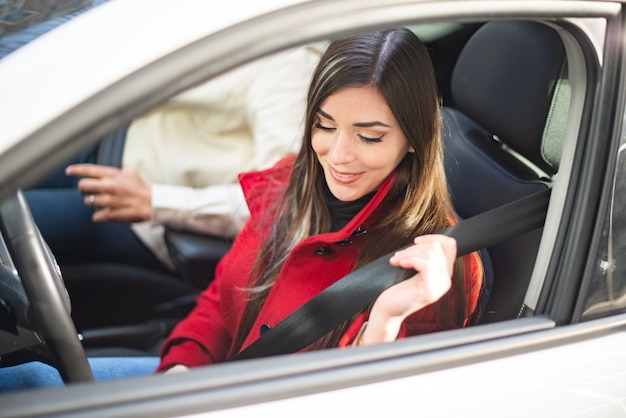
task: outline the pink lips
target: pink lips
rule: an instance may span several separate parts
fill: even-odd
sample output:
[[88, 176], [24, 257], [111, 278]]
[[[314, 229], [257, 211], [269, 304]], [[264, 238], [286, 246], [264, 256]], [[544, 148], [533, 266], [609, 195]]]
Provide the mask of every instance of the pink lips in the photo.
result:
[[335, 169], [331, 165], [327, 165], [329, 172], [334, 180], [342, 184], [348, 184], [352, 183], [356, 181], [361, 177], [362, 173], [349, 173], [341, 172]]

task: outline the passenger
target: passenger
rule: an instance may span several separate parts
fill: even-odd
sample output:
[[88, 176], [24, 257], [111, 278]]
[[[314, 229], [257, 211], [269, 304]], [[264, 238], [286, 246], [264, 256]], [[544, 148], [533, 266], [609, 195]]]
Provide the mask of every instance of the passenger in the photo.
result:
[[369, 310], [346, 322], [307, 349], [387, 342], [405, 336], [465, 326], [476, 306], [482, 279], [481, 264], [476, 254], [456, 260], [456, 243], [453, 238], [431, 234], [450, 225], [455, 219], [443, 168], [439, 101], [433, 68], [426, 48], [410, 30], [399, 29], [366, 34], [332, 43], [323, 56], [313, 78], [308, 97], [305, 131], [300, 152], [296, 158], [286, 158], [268, 170], [243, 175], [239, 178], [251, 212], [251, 218], [217, 268], [216, 278], [202, 294], [195, 309], [177, 325], [163, 346], [159, 371], [179, 371], [192, 367], [227, 361], [260, 337], [262, 330], [275, 325], [325, 288], [356, 268], [411, 242], [412, 246], [395, 254], [390, 260], [391, 265], [418, 271], [416, 275], [384, 291]]
[[[412, 277], [385, 290], [368, 309], [345, 322], [305, 350], [383, 343], [407, 336], [465, 326], [476, 307], [482, 280], [482, 265], [476, 253], [456, 259], [456, 240], [435, 233], [455, 222], [443, 168], [439, 102], [432, 65], [426, 48], [410, 30], [397, 29], [365, 34], [331, 43], [318, 64], [309, 90], [303, 140], [298, 157], [287, 157], [269, 169], [239, 176], [252, 215], [217, 268], [215, 280], [203, 292], [194, 310], [177, 325], [163, 346], [157, 372], [175, 373], [193, 367], [228, 361], [260, 337], [261, 330], [274, 326], [303, 304], [354, 269], [407, 244], [414, 244], [390, 257], [389, 264], [417, 271]], [[96, 380], [141, 374], [159, 362], [155, 357], [91, 360]], [[16, 382], [15, 374], [30, 367], [26, 364], [0, 375], [0, 384]]]
[[[35, 219], [45, 239], [61, 265], [69, 263], [112, 262], [151, 268], [157, 271], [170, 272], [174, 267], [165, 244], [164, 226], [232, 238], [238, 233], [249, 214], [236, 176], [241, 172], [268, 168], [285, 155], [298, 151], [308, 86], [321, 53], [321, 44], [298, 48], [274, 55], [227, 73], [203, 85], [176, 97], [165, 105], [132, 122], [129, 128], [114, 135], [122, 135], [124, 149], [120, 156], [122, 168], [89, 164], [72, 165], [58, 175], [53, 175], [36, 188], [25, 193]], [[96, 162], [96, 153], [85, 152], [79, 162]], [[83, 177], [77, 182], [65, 175]]]

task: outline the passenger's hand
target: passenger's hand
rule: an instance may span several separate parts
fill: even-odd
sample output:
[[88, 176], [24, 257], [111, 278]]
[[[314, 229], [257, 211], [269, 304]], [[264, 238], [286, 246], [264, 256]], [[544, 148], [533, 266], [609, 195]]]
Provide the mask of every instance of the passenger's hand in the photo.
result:
[[85, 204], [96, 209], [92, 217], [94, 222], [116, 221], [126, 223], [131, 223], [150, 220], [152, 211], [151, 200], [151, 190], [149, 185], [143, 181], [137, 172], [131, 169], [120, 169], [115, 167], [92, 164], [77, 164], [66, 167], [67, 176], [79, 176], [83, 177], [78, 184], [78, 189], [84, 196]]
[[392, 341], [396, 339], [402, 322], [408, 316], [439, 300], [450, 289], [456, 251], [456, 240], [443, 235], [425, 235], [416, 238], [413, 245], [406, 249], [398, 252], [389, 260], [391, 265], [409, 269], [413, 269], [417, 272], [414, 276], [387, 289], [378, 297], [373, 306], [368, 324], [360, 342], [364, 344]]

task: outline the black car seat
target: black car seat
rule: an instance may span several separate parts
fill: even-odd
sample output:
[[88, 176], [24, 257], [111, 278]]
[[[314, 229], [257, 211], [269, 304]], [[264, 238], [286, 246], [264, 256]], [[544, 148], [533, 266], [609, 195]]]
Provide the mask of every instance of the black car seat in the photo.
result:
[[[485, 24], [472, 36], [460, 54], [453, 71], [451, 85], [454, 107], [442, 106], [446, 173], [456, 209], [461, 218], [467, 218], [533, 193], [550, 187], [558, 168], [566, 116], [569, 103], [569, 86], [567, 79], [566, 53], [560, 37], [554, 29], [542, 23], [526, 21], [494, 21]], [[513, 319], [519, 316], [536, 258], [542, 230], [538, 229], [484, 250], [482, 256], [485, 263], [486, 285], [485, 296], [482, 301], [483, 311], [479, 323]]]

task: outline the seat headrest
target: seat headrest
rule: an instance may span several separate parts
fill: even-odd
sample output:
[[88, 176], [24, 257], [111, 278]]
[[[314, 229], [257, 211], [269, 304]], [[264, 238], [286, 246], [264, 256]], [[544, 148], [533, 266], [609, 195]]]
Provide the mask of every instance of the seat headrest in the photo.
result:
[[[459, 56], [452, 75], [451, 89], [455, 107], [473, 120], [509, 147], [548, 173], [553, 174], [558, 167], [564, 124], [562, 120], [556, 122], [557, 130], [550, 126], [552, 114], [564, 114], [569, 103], [569, 86], [564, 75], [566, 68], [566, 53], [560, 37], [555, 30], [541, 23], [526, 21], [494, 21], [485, 24], [471, 37]], [[566, 99], [555, 100], [555, 91], [565, 90]], [[557, 136], [551, 133], [559, 130]], [[562, 108], [554, 109], [555, 104]]]

